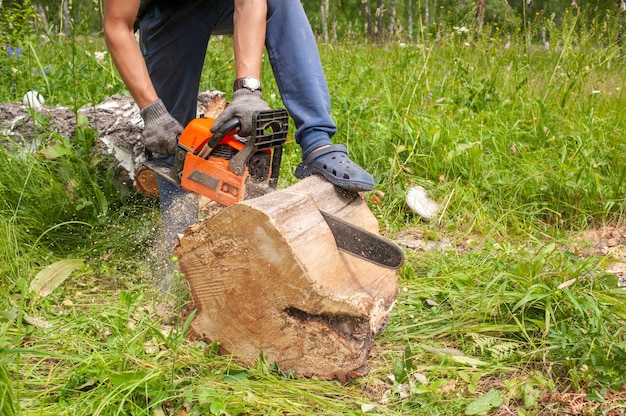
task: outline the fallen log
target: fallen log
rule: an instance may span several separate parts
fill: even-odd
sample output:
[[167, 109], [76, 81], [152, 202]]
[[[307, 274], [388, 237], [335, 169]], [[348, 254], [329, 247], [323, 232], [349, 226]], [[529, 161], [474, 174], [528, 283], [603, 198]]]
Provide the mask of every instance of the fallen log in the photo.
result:
[[229, 354], [244, 365], [251, 365], [262, 355], [268, 362], [276, 364], [281, 370], [299, 376], [346, 380], [366, 374], [368, 370], [367, 362], [375, 336], [385, 327], [397, 295], [398, 285], [395, 271], [366, 261], [353, 255], [338, 251], [332, 234], [319, 211], [325, 211], [365, 230], [378, 234], [378, 222], [359, 195], [342, 192], [321, 178], [313, 176], [285, 189], [223, 209], [216, 215], [188, 228], [175, 249], [180, 268], [190, 289], [196, 313], [190, 325], [191, 335], [209, 342], [218, 341], [221, 352]]
[[[137, 106], [131, 97], [119, 96], [114, 96], [95, 106], [86, 106], [78, 110], [78, 114], [86, 116], [97, 131], [99, 140], [99, 148], [111, 155], [127, 175], [135, 188], [146, 195], [156, 197], [158, 193], [156, 174], [142, 165], [145, 160], [144, 150], [141, 140], [141, 134], [143, 123]], [[198, 95], [197, 116], [216, 118], [226, 106], [226, 101], [222, 93], [218, 91], [205, 91]]]
[[[118, 167], [118, 179], [123, 182], [150, 196], [156, 196], [158, 192], [154, 173], [145, 169], [142, 164], [145, 159], [141, 138], [143, 123], [137, 106], [131, 96], [115, 95], [97, 104], [83, 106], [75, 112], [65, 106], [39, 106], [37, 111], [45, 121], [43, 126], [40, 120], [33, 116], [28, 106], [21, 103], [0, 103], [0, 140], [5, 147], [37, 152], [41, 144], [40, 135], [55, 133], [73, 140], [76, 130], [76, 120], [79, 115], [88, 119], [88, 126], [97, 132], [98, 141], [95, 152], [110, 156], [110, 160]], [[197, 115], [214, 118], [226, 107], [226, 100], [220, 91], [204, 91], [198, 95]]]

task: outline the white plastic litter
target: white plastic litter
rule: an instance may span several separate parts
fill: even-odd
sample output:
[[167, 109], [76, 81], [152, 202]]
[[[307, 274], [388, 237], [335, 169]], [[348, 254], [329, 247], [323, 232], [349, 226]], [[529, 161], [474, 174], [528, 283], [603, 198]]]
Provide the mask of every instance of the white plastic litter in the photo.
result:
[[23, 98], [23, 104], [35, 110], [40, 111], [42, 110], [45, 103], [44, 97], [36, 91], [32, 90], [26, 93]]
[[426, 194], [426, 190], [420, 186], [415, 186], [408, 191], [406, 195], [406, 201], [409, 207], [424, 219], [427, 220], [431, 220], [436, 214], [440, 210], [440, 206]]

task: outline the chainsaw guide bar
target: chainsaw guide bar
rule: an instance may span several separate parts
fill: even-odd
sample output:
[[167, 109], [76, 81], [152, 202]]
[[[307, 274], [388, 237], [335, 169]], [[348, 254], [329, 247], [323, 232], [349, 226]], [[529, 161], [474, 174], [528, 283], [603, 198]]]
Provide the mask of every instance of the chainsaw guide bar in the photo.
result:
[[403, 265], [404, 261], [404, 254], [401, 248], [391, 240], [368, 231], [354, 225], [338, 217], [324, 211], [320, 211], [322, 215], [333, 235], [338, 249], [361, 258], [369, 262], [391, 269], [397, 269]]

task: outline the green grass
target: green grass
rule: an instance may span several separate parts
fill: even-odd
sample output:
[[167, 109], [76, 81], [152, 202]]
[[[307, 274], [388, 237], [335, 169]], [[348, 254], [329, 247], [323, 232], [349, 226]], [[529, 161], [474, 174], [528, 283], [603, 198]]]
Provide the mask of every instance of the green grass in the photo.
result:
[[[252, 368], [243, 368], [216, 351], [216, 346], [189, 341], [183, 334], [186, 323], [182, 310], [189, 299], [183, 287], [168, 293], [159, 292], [159, 273], [154, 266], [160, 230], [159, 211], [156, 202], [119, 190], [108, 159], [93, 153], [95, 133], [81, 122], [74, 142], [52, 130], [43, 116], [36, 115], [38, 145], [35, 153], [21, 152], [22, 142], [3, 137], [0, 153], [0, 291], [0, 413], [4, 415], [329, 414], [431, 415], [496, 412], [500, 402], [522, 415], [560, 413], [564, 405], [543, 402], [544, 392], [585, 392], [600, 404], [605, 393], [621, 391], [626, 363], [624, 292], [604, 267], [612, 258], [598, 255], [572, 236], [590, 226], [623, 223], [626, 161], [626, 82], [624, 49], [566, 25], [562, 29], [552, 28], [551, 49], [529, 48], [520, 40], [505, 50], [504, 41], [447, 36], [430, 45], [320, 45], [320, 50], [332, 94], [333, 115], [340, 129], [335, 141], [346, 143], [353, 158], [375, 175], [377, 187], [366, 199], [385, 233], [392, 237], [412, 232], [431, 240], [451, 240], [451, 247], [439, 252], [406, 251], [407, 262], [399, 272], [400, 293], [388, 327], [377, 337], [368, 375], [344, 385], [337, 382], [289, 378], [261, 358]], [[49, 103], [77, 108], [125, 91], [107, 54], [101, 59], [94, 53], [105, 51], [101, 37], [76, 37], [65, 39], [26, 38], [19, 55], [3, 53], [0, 60], [0, 102], [20, 101], [25, 90], [38, 89]], [[214, 63], [204, 74], [202, 89], [228, 90], [232, 76], [230, 40], [214, 39], [208, 54]], [[28, 287], [36, 274], [50, 264], [69, 257], [85, 260], [61, 286], [45, 297], [36, 297]], [[405, 192], [413, 185], [421, 185], [446, 208], [433, 222], [422, 222], [404, 203]], [[292, 173], [301, 156], [295, 143], [286, 144], [280, 187], [296, 182]], [[263, 81], [271, 106], [281, 105], [266, 61]]]
[[[481, 43], [471, 46], [435, 46], [431, 49], [406, 48], [391, 46], [375, 49], [368, 46], [351, 48], [361, 52], [346, 53], [339, 48], [329, 49], [327, 59], [337, 69], [330, 71], [331, 84], [336, 86], [336, 114], [353, 116], [339, 118], [340, 127], [355, 156], [374, 171], [381, 189], [390, 195], [399, 195], [392, 205], [402, 205], [403, 191], [410, 180], [423, 185], [443, 201], [454, 189], [465, 189], [451, 197], [448, 214], [456, 222], [472, 221], [480, 232], [485, 225], [504, 222], [500, 232], [507, 233], [541, 221], [550, 226], [579, 226], [594, 218], [621, 212], [623, 190], [624, 118], [619, 106], [624, 103], [624, 76], [611, 70], [624, 58], [615, 48], [609, 60], [604, 52], [598, 63], [588, 61], [587, 49], [582, 47], [577, 55], [563, 57], [560, 51], [536, 51], [537, 55], [552, 56], [550, 60], [540, 65], [531, 65], [524, 61], [540, 60], [520, 55], [520, 49], [504, 50], [501, 43]], [[561, 94], [546, 92], [545, 84], [559, 84], [551, 79], [557, 65], [562, 68], [565, 61], [585, 61], [591, 67], [595, 65], [593, 79], [567, 90], [569, 98], [564, 104]], [[342, 67], [366, 69], [351, 71], [346, 80]], [[477, 208], [468, 219], [468, 202]], [[482, 219], [475, 215], [492, 217]]]

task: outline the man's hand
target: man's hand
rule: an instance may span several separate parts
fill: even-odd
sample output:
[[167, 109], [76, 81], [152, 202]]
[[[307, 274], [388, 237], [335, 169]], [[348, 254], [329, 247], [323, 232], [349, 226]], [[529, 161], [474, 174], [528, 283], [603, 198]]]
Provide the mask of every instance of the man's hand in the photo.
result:
[[211, 128], [211, 132], [216, 133], [227, 122], [235, 117], [239, 119], [240, 123], [240, 128], [238, 134], [243, 137], [251, 136], [253, 128], [252, 121], [254, 112], [270, 110], [269, 106], [262, 98], [261, 91], [251, 91], [245, 88], [241, 88], [233, 93], [233, 97], [232, 101], [226, 108], [217, 118], [214, 122]]
[[178, 138], [183, 130], [182, 125], [170, 115], [162, 101], [160, 99], [148, 105], [142, 109], [140, 113], [144, 121], [144, 128], [142, 133], [142, 137], [145, 148], [151, 152], [166, 155], [173, 155], [176, 153]]

